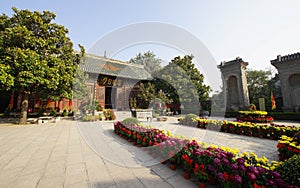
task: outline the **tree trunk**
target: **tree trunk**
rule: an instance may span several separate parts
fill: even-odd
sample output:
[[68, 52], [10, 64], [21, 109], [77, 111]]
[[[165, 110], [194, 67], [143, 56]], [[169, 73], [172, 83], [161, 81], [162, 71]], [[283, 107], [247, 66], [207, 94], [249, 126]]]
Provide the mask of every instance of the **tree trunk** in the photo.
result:
[[17, 112], [18, 112], [22, 111], [20, 110], [21, 108], [21, 103], [22, 97], [20, 93], [18, 93], [17, 102]]
[[20, 119], [19, 123], [22, 124], [26, 124], [27, 120], [27, 114], [28, 106], [28, 102], [29, 94], [25, 92], [23, 95], [22, 100], [21, 111], [20, 115]]

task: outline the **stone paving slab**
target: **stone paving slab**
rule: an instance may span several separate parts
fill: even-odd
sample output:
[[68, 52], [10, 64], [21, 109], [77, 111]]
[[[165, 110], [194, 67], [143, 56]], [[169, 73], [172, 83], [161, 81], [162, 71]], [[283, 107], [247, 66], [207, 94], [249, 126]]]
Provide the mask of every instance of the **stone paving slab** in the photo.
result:
[[[53, 187], [71, 188], [76, 187], [82, 188], [87, 187], [113, 187], [145, 187], [149, 188], [160, 187], [179, 187], [173, 184], [175, 176], [169, 180], [159, 175], [159, 171], [153, 170], [149, 167], [141, 165], [142, 162], [135, 159], [132, 152], [135, 148], [130, 146], [128, 151], [124, 146], [129, 144], [123, 141], [111, 132], [105, 132], [104, 136], [98, 135], [99, 140], [94, 143], [95, 146], [106, 146], [107, 150], [111, 152], [107, 159], [97, 154], [86, 142], [81, 135], [75, 121], [70, 121], [64, 120], [57, 123], [53, 123], [38, 125], [20, 125], [8, 126], [4, 124], [0, 124], [0, 187], [44, 188]], [[180, 174], [181, 180], [177, 180], [185, 187], [197, 187], [197, 185], [183, 179]], [[122, 165], [114, 163], [114, 159], [122, 160]], [[84, 125], [87, 127], [100, 127], [99, 121], [97, 125]], [[143, 156], [144, 151], [138, 149], [139, 154]], [[166, 171], [168, 167], [162, 165]], [[114, 155], [120, 153], [119, 157]]]

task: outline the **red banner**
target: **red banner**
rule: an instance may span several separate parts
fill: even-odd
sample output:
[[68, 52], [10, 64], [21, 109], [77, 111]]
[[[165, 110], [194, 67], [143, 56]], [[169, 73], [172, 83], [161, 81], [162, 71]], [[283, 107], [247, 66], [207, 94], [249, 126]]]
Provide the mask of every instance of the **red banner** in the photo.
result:
[[273, 92], [271, 92], [271, 98], [272, 110], [275, 110], [276, 108], [276, 103], [275, 98], [273, 94]]

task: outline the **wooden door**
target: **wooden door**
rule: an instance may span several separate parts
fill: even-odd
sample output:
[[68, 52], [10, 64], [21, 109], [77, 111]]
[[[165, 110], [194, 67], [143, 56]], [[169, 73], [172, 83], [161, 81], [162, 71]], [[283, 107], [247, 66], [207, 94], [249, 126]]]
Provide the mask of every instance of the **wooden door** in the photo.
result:
[[97, 87], [96, 92], [96, 100], [98, 100], [103, 108], [105, 107], [105, 87], [103, 86], [99, 87]]

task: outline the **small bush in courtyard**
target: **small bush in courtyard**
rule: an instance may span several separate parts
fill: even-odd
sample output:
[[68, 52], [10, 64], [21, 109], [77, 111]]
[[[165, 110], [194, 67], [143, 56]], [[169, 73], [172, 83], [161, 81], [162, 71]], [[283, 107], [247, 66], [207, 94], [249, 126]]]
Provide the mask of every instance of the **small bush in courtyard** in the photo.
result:
[[137, 118], [131, 117], [129, 118], [127, 118], [122, 121], [122, 124], [127, 125], [139, 125], [140, 123], [140, 122]]
[[82, 117], [82, 121], [93, 121], [102, 120], [102, 118], [101, 114], [97, 115], [86, 115]]

